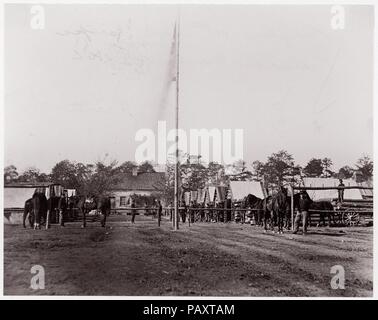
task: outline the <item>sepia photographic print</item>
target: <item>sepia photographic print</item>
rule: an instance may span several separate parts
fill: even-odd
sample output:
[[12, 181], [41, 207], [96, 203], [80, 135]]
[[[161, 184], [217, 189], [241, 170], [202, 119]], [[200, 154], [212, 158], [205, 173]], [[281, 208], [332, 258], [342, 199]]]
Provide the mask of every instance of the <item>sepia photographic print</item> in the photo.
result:
[[[2, 192], [3, 224], [3, 297], [40, 296], [180, 298], [187, 297], [238, 298], [373, 297], [373, 183], [374, 5], [327, 3], [320, 4], [186, 3], [103, 3], [67, 4], [58, 1], [42, 3], [3, 3], [3, 128], [4, 174]], [[188, 307], [185, 314], [234, 314], [234, 306], [218, 305], [214, 307]], [[159, 308], [149, 304], [141, 311], [144, 315], [165, 314], [174, 317], [180, 310]]]

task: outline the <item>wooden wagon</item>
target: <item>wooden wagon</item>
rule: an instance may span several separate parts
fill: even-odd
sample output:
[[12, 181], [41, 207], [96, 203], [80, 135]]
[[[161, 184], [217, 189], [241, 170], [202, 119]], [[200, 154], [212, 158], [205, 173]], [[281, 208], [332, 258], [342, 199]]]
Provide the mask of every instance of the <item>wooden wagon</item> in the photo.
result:
[[367, 225], [371, 225], [373, 222], [373, 199], [351, 200], [345, 199], [341, 202], [335, 201], [333, 202], [335, 209], [335, 214], [339, 219], [343, 225], [348, 226], [355, 226], [363, 224]]
[[[331, 212], [334, 216], [338, 224], [346, 226], [371, 225], [373, 221], [373, 196], [369, 197], [363, 197], [363, 199], [343, 199], [343, 201], [339, 202], [338, 199], [333, 199], [331, 202], [334, 208], [333, 212]], [[303, 187], [291, 186], [291, 200], [292, 222], [292, 226], [294, 221], [294, 201], [293, 197], [295, 190], [338, 190], [342, 189], [346, 190], [350, 189], [369, 190], [373, 190], [372, 187], [357, 186], [337, 187]], [[325, 213], [328, 211], [322, 211]]]

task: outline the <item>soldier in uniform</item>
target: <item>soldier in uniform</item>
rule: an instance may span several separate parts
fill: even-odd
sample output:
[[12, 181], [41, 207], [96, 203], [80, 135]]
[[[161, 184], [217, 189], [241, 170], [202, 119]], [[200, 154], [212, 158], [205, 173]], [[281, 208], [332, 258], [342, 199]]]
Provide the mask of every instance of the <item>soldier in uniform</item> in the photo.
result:
[[[344, 198], [344, 189], [340, 188], [339, 190], [338, 188], [338, 200], [341, 204], [343, 202]], [[338, 187], [345, 187], [345, 186], [342, 179], [339, 179], [339, 183]]]
[[309, 213], [309, 208], [312, 202], [307, 193], [303, 190], [300, 192], [300, 196], [298, 206], [298, 210], [294, 222], [295, 228], [293, 233], [295, 234], [298, 232], [299, 228], [300, 220], [302, 219], [303, 228], [303, 232], [304, 236], [307, 232], [307, 229]]
[[132, 214], [131, 223], [133, 223], [134, 225], [135, 221], [136, 212], [135, 207], [135, 203], [133, 199], [131, 202]]
[[59, 199], [58, 202], [57, 210], [59, 215], [59, 220], [60, 226], [64, 226], [64, 219], [67, 208], [67, 203], [66, 198], [64, 194], [62, 194]]

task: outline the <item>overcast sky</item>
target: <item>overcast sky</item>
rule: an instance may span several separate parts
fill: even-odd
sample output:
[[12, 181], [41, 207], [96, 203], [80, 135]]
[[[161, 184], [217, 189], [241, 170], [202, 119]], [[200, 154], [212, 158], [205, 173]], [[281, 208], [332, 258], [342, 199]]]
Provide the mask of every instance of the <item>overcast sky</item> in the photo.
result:
[[[244, 128], [244, 159], [249, 164], [256, 160], [265, 161], [268, 155], [281, 149], [292, 153], [297, 163], [304, 166], [311, 157], [331, 157], [335, 169], [347, 164], [352, 166], [362, 154], [372, 155], [373, 123], [372, 113], [373, 77], [373, 6], [345, 6], [345, 30], [333, 30], [330, 23], [331, 13], [329, 6], [202, 6], [181, 7], [180, 88], [180, 128]], [[5, 17], [5, 165], [15, 164], [19, 171], [33, 165], [48, 172], [56, 162], [66, 159], [87, 163], [106, 158], [122, 161], [134, 160], [135, 149], [140, 143], [134, 139], [137, 130], [143, 128], [156, 129], [157, 121], [166, 119], [172, 125], [174, 101], [172, 89], [167, 99], [167, 77], [174, 26], [178, 9], [173, 6], [79, 5], [45, 5], [45, 30], [33, 30], [30, 26], [30, 5], [6, 5]]]

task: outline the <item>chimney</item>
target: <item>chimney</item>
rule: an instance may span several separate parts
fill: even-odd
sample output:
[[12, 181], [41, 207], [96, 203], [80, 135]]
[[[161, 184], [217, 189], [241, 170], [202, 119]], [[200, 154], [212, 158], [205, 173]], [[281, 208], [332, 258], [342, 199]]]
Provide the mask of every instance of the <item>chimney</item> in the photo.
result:
[[132, 174], [133, 176], [137, 176], [138, 172], [138, 168], [137, 167], [133, 167], [132, 172]]

